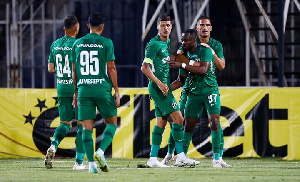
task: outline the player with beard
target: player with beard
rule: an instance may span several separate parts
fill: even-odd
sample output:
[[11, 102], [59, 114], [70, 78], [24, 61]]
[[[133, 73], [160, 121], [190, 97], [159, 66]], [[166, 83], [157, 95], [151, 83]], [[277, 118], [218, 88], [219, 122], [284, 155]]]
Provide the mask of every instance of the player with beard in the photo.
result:
[[[192, 133], [195, 127], [197, 120], [200, 116], [203, 110], [204, 106], [207, 110], [208, 115], [212, 133], [213, 158], [213, 167], [218, 168], [224, 167], [221, 165], [220, 152], [221, 133], [219, 129], [219, 120], [221, 107], [220, 102], [220, 96], [216, 79], [215, 71], [215, 67], [213, 53], [210, 48], [197, 44], [196, 37], [196, 33], [194, 29], [189, 29], [184, 32], [182, 37], [182, 41], [183, 49], [186, 53], [188, 59], [192, 60], [189, 65], [173, 61], [170, 61], [169, 64], [172, 67], [179, 68], [183, 68], [189, 72], [189, 92], [187, 98], [187, 102], [185, 106], [185, 112], [186, 124], [185, 129], [187, 133]], [[200, 66], [194, 63], [193, 61], [200, 62]]]
[[[212, 30], [211, 22], [210, 18], [206, 16], [199, 17], [197, 24], [197, 34], [196, 41], [198, 45], [202, 45], [211, 49], [213, 53], [214, 59], [214, 63], [217, 69], [221, 71], [225, 68], [225, 60], [223, 52], [223, 47], [221, 43], [215, 39], [211, 38], [210, 34]], [[181, 81], [187, 78], [187, 72], [183, 69], [179, 69], [179, 76], [177, 80], [171, 84], [173, 91], [179, 88], [183, 85], [179, 103], [181, 112], [184, 116], [184, 110], [188, 92], [189, 92], [188, 81], [184, 82]], [[193, 131], [195, 126], [191, 125], [190, 127], [188, 123], [185, 126], [183, 144], [184, 149], [187, 154], [190, 143], [192, 139]], [[170, 162], [174, 160], [174, 142], [172, 138], [173, 137], [169, 137], [168, 146], [168, 152], [164, 159], [163, 159], [162, 163], [166, 165], [170, 163]], [[220, 151], [220, 157], [221, 163], [223, 167], [232, 167], [226, 163], [222, 158], [223, 154], [224, 140], [223, 131], [220, 122], [218, 127], [221, 134]], [[177, 52], [177, 54], [184, 54], [184, 49], [183, 51], [182, 45]], [[208, 117], [205, 112], [202, 117]], [[187, 129], [191, 128], [192, 130]]]
[[[77, 115], [77, 109], [73, 108], [72, 103], [74, 91], [72, 79], [72, 68], [71, 64], [69, 60], [71, 54], [72, 46], [76, 39], [79, 29], [79, 25], [78, 21], [76, 17], [72, 15], [65, 17], [63, 21], [64, 27], [65, 36], [54, 41], [51, 46], [50, 51], [48, 62], [48, 72], [56, 74], [57, 83], [58, 108], [60, 119], [60, 126], [57, 127], [54, 133], [51, 145], [48, 149], [45, 158], [45, 165], [48, 169], [52, 168], [55, 155], [57, 148], [60, 143], [65, 137], [68, 131], [70, 130], [71, 122]], [[73, 170], [82, 170], [86, 168], [83, 164], [83, 159], [85, 154], [82, 142], [82, 131], [83, 129], [81, 121], [77, 121], [77, 133], [75, 142], [76, 144], [76, 160], [74, 165]]]

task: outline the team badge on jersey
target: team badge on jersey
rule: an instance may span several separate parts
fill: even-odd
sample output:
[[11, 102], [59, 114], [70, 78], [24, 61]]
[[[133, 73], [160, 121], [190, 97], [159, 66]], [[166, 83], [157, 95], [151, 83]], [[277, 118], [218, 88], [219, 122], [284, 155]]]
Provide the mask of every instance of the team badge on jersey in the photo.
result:
[[174, 100], [172, 103], [172, 106], [175, 110], [177, 108], [177, 104]]

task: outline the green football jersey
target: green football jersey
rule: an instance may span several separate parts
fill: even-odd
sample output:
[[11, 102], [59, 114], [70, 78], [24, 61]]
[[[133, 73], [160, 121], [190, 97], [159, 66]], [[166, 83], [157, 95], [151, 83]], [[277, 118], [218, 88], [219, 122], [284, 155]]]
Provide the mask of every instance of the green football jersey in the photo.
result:
[[[222, 44], [218, 41], [212, 38], [210, 38], [208, 43], [207, 44], [214, 50], [216, 54], [219, 58], [223, 58], [224, 60], [223, 48]], [[189, 75], [186, 79], [186, 81], [183, 87], [183, 89], [189, 90], [188, 89], [190, 88], [188, 88], [190, 84], [189, 83], [190, 79]], [[182, 75], [187, 74], [188, 76], [188, 71], [184, 70], [186, 69], [180, 68], [179, 70], [179, 74]], [[197, 40], [197, 45], [200, 46], [201, 44], [200, 38], [197, 35], [196, 42]], [[179, 50], [182, 50], [182, 44], [179, 48]]]
[[214, 64], [214, 59], [212, 53], [212, 52], [209, 48], [202, 46], [197, 46], [197, 50], [193, 53], [187, 52], [187, 57], [191, 60], [193, 60], [203, 62], [209, 62], [210, 64], [208, 70], [205, 75], [201, 75], [192, 73], [189, 73], [189, 78], [190, 76], [188, 83], [189, 93], [196, 95], [206, 94], [207, 93], [216, 90], [218, 90], [218, 86], [216, 78], [215, 71], [216, 68]]
[[73, 97], [74, 91], [72, 76], [72, 66], [69, 60], [70, 60], [71, 53], [72, 49], [72, 46], [76, 39], [73, 37], [69, 36], [65, 36], [59, 39], [58, 39], [52, 43], [48, 60], [48, 63], [54, 63], [57, 82], [57, 91], [58, 97]]
[[[156, 36], [150, 40], [146, 47], [145, 52], [145, 57], [144, 62], [149, 63], [151, 64], [150, 68], [154, 74], [162, 83], [166, 84], [170, 84], [170, 77], [168, 61], [170, 60], [170, 39], [168, 39], [166, 43], [160, 39], [159, 35]], [[149, 86], [153, 85], [152, 81], [150, 79], [149, 82]]]
[[[210, 38], [207, 44], [213, 49], [218, 57], [224, 59], [223, 48], [222, 44], [218, 41], [212, 38]], [[198, 45], [202, 44], [201, 43], [199, 38], [198, 35], [196, 40]]]
[[77, 81], [78, 97], [100, 97], [102, 92], [111, 92], [112, 88], [112, 84], [109, 76], [107, 72], [107, 62], [115, 60], [114, 47], [111, 39], [102, 36], [96, 33], [90, 33], [85, 36], [79, 39], [77, 39], [73, 45], [72, 52], [72, 56], [71, 61], [75, 63], [76, 67]]

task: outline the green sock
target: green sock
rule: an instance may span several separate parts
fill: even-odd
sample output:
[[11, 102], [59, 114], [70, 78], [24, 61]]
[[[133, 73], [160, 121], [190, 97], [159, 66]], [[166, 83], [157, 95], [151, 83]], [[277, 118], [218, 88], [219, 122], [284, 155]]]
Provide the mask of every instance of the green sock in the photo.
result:
[[64, 123], [60, 123], [60, 126], [56, 128], [55, 132], [53, 136], [53, 138], [51, 144], [52, 145], [56, 146], [55, 147], [56, 150], [57, 148], [57, 147], [60, 143], [65, 137], [67, 133], [70, 129], [70, 126], [69, 125]]
[[94, 152], [94, 145], [92, 135], [93, 131], [91, 130], [83, 129], [82, 136], [83, 145], [84, 147], [84, 151], [85, 151], [87, 156], [88, 162], [93, 162], [94, 160], [93, 156]]
[[224, 137], [222, 128], [221, 123], [219, 120], [218, 124], [219, 122], [219, 130], [221, 139], [220, 142], [220, 157], [224, 156], [223, 155], [224, 147]]
[[158, 152], [160, 148], [160, 146], [162, 139], [162, 135], [164, 131], [164, 128], [161, 128], [155, 125], [152, 133], [152, 143], [151, 148], [150, 157], [156, 157], [158, 156]]
[[101, 148], [104, 153], [107, 148], [111, 143], [115, 134], [117, 127], [115, 124], [107, 124], [105, 129], [102, 135], [102, 139], [100, 145], [100, 150]]
[[76, 161], [78, 164], [82, 164], [83, 160], [85, 154], [82, 140], [82, 134], [83, 128], [82, 124], [77, 124], [77, 133], [75, 141], [76, 147]]
[[220, 134], [219, 130], [217, 131], [211, 131], [212, 141], [212, 146], [213, 156], [215, 160], [219, 160], [220, 154], [219, 156], [220, 152]]
[[172, 130], [171, 129], [170, 135], [168, 141], [168, 153], [170, 154], [174, 154], [175, 148], [175, 141], [172, 134]]
[[175, 142], [175, 146], [177, 153], [178, 154], [182, 152], [184, 152], [183, 149], [183, 126], [181, 124], [173, 123], [172, 126], [172, 130], [173, 138]]
[[188, 149], [191, 141], [192, 139], [193, 133], [191, 133], [183, 132], [183, 149], [185, 154], [187, 154]]

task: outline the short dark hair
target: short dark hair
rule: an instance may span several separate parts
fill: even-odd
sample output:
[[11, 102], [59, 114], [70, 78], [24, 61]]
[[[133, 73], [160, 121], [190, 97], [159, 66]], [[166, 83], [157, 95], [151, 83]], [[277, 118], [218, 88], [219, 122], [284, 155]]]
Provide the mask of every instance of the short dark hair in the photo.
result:
[[104, 14], [98, 12], [94, 12], [90, 14], [88, 18], [88, 23], [91, 25], [89, 26], [96, 27], [100, 25], [105, 23], [105, 18]]
[[75, 18], [77, 17], [73, 15], [70, 15], [66, 16], [63, 20], [63, 24], [64, 28], [69, 29], [74, 27], [78, 22], [77, 18]]
[[171, 21], [171, 17], [167, 15], [162, 15], [158, 17], [157, 21], [157, 25], [159, 25], [161, 21]]
[[202, 16], [198, 19], [197, 24], [198, 24], [200, 20], [208, 19], [211, 23], [211, 19], [207, 16]]
[[194, 29], [188, 29], [183, 32], [185, 34], [189, 34], [195, 37], [197, 36], [197, 31]]

